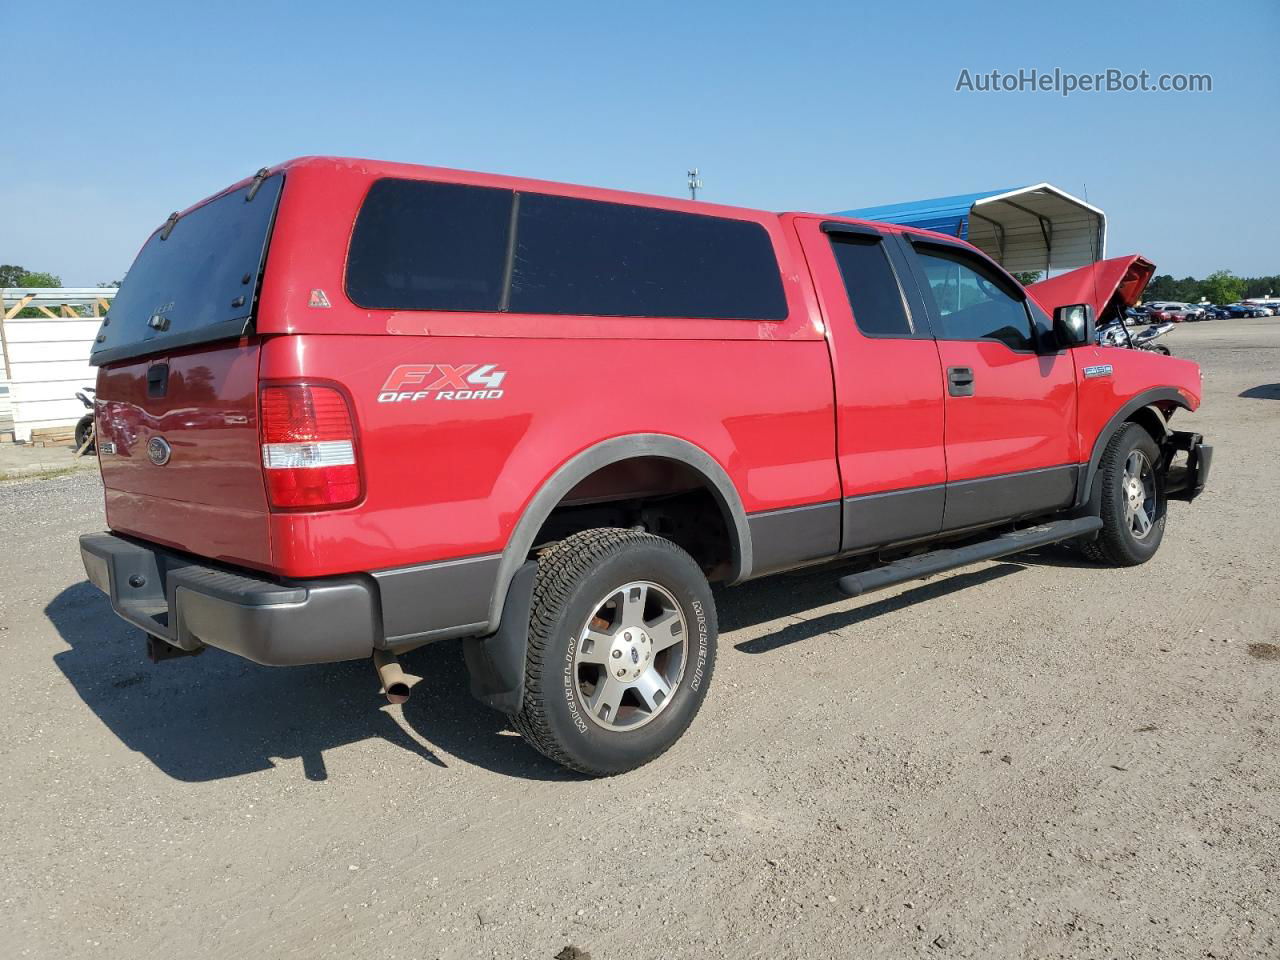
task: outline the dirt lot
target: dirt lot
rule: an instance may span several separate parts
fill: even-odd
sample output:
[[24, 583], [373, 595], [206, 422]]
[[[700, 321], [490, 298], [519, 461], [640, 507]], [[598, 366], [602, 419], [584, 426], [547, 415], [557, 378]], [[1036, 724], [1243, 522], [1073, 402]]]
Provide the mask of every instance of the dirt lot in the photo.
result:
[[84, 580], [74, 537], [104, 527], [96, 476], [81, 475], [0, 485], [5, 573], [0, 590], [0, 953], [8, 957], [553, 957], [570, 944], [596, 957], [1280, 957], [1280, 511], [1276, 504], [1280, 425], [1280, 318], [1179, 327], [1170, 345], [1205, 365], [1207, 400], [1201, 413], [1179, 419], [1210, 436], [1217, 450], [1211, 489], [1196, 505], [1173, 504], [1163, 550], [1146, 567], [1116, 573], [1055, 553], [990, 565], [856, 601], [841, 599], [828, 572], [783, 577], [721, 593], [721, 655], [708, 703], [685, 741], [643, 772], [604, 781], [579, 780], [540, 758], [467, 694], [459, 648], [445, 644], [405, 658], [429, 679], [405, 708], [382, 705], [366, 663], [284, 670], [257, 667], [218, 652], [150, 667], [139, 639]]

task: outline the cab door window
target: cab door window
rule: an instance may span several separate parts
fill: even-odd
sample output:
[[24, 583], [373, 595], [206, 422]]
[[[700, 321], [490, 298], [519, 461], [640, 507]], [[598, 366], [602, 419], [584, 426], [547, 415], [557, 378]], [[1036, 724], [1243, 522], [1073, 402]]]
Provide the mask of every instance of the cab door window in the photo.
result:
[[857, 235], [833, 234], [831, 238], [832, 249], [841, 274], [856, 325], [863, 335], [875, 337], [911, 337], [913, 331], [897, 278], [888, 258], [881, 238]]
[[932, 300], [933, 312], [940, 322], [939, 339], [967, 341], [992, 340], [1001, 342], [1014, 351], [1033, 351], [1034, 345], [1030, 321], [1025, 304], [1007, 292], [995, 272], [980, 269], [978, 264], [963, 254], [917, 246], [918, 261], [926, 279], [924, 295]]

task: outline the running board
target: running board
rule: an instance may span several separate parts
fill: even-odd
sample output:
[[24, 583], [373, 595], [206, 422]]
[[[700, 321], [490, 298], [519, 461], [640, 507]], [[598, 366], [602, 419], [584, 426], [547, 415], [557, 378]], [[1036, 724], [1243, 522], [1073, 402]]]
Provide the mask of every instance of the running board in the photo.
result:
[[838, 584], [839, 590], [853, 597], [913, 580], [922, 579], [972, 564], [992, 560], [1096, 532], [1103, 526], [1100, 517], [1092, 516], [1058, 521], [1018, 530], [981, 542], [953, 548], [943, 548], [898, 560], [870, 570], [840, 578]]

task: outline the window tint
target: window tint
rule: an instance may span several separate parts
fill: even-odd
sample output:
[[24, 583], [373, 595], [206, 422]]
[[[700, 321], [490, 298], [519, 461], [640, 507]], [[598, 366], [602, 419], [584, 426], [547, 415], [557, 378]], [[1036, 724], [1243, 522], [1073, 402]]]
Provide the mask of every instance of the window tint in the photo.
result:
[[911, 329], [896, 276], [892, 269], [881, 240], [868, 237], [832, 235], [831, 242], [857, 326], [862, 333], [874, 336], [911, 337]]
[[[90, 362], [96, 365], [176, 347], [245, 334], [254, 309], [255, 292], [285, 175], [278, 173], [203, 204], [150, 236], [128, 271], [94, 343]], [[250, 190], [255, 190], [253, 202], [247, 202]]]
[[349, 252], [346, 281], [349, 298], [362, 307], [376, 308], [478, 311], [497, 311], [502, 297], [512, 199], [512, 191], [423, 181], [384, 179], [374, 182], [356, 220]]
[[[768, 231], [757, 223], [627, 205], [443, 183], [385, 179], [374, 183], [357, 218], [350, 247], [346, 280], [348, 296], [358, 305], [375, 308], [660, 317], [784, 319], [788, 310]], [[515, 219], [515, 243], [508, 235]]]
[[951, 340], [971, 340], [990, 339], [999, 340], [1015, 350], [1029, 350], [1033, 348], [1027, 311], [1022, 302], [1011, 297], [989, 277], [980, 272], [963, 257], [942, 252], [917, 248], [917, 254], [927, 280], [926, 296], [931, 297], [941, 324], [940, 338]]
[[512, 312], [617, 316], [765, 319], [784, 319], [787, 311], [779, 270], [768, 234], [760, 224], [659, 209], [538, 194], [521, 194], [518, 207], [516, 255], [513, 266], [509, 308]]

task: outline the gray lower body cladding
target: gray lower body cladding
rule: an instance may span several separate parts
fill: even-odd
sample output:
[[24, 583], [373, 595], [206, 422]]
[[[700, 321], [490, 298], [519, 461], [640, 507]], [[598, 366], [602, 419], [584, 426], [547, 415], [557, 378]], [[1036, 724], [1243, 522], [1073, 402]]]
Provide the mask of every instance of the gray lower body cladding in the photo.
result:
[[484, 557], [380, 572], [282, 582], [251, 571], [227, 569], [151, 544], [106, 532], [80, 537], [81, 555], [89, 579], [107, 594], [117, 615], [148, 633], [186, 652], [210, 645], [267, 665], [289, 665], [367, 658], [373, 650], [412, 646], [435, 639], [482, 631], [497, 573], [497, 557]]
[[883, 547], [927, 540], [933, 537], [1065, 510], [1071, 506], [1077, 487], [1080, 465], [1071, 464], [1004, 475], [850, 497], [834, 501], [748, 515], [754, 561], [751, 578], [848, 554], [865, 552]]

